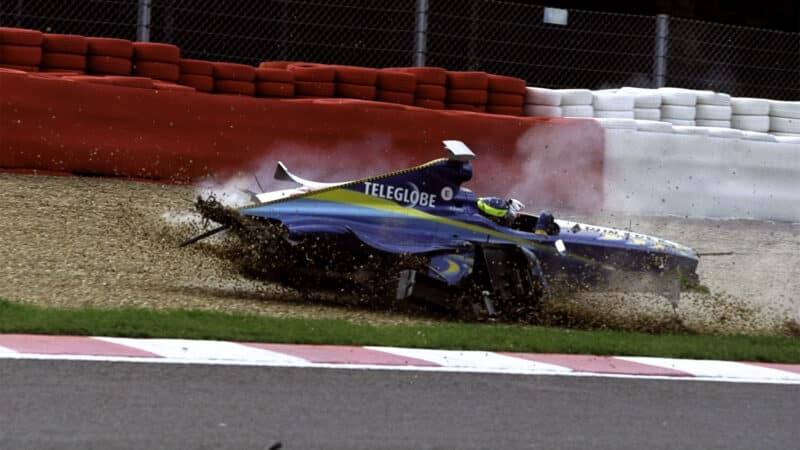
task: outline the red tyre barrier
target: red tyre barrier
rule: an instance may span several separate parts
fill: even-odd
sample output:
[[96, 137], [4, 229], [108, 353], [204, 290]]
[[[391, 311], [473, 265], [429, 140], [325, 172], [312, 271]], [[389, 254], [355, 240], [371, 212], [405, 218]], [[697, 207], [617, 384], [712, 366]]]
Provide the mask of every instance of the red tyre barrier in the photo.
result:
[[512, 94], [513, 93], [498, 92], [490, 91], [488, 95], [488, 105], [505, 106], [519, 106], [523, 105], [524, 101], [524, 95]]
[[336, 97], [351, 98], [365, 100], [372, 100], [376, 99], [377, 89], [374, 85], [367, 85], [343, 83], [336, 83]]
[[[295, 94], [299, 96], [327, 98], [334, 97], [335, 93], [335, 84], [332, 82], [322, 82], [300, 81], [295, 81]], [[297, 76], [296, 71], [294, 76]]]
[[335, 79], [335, 69], [331, 66], [307, 63], [291, 63], [287, 68], [293, 72], [296, 81], [309, 82], [333, 82]]
[[41, 66], [46, 69], [62, 69], [84, 71], [87, 64], [87, 59], [85, 55], [73, 53], [53, 53], [47, 52], [42, 54], [42, 61]]
[[399, 70], [414, 74], [419, 84], [426, 84], [445, 85], [447, 81], [447, 72], [445, 69], [437, 67], [405, 67], [396, 69]]
[[154, 83], [152, 79], [146, 77], [128, 76], [105, 76], [104, 79], [109, 81], [113, 85], [118, 86], [131, 87], [145, 89], [154, 89]]
[[153, 80], [143, 77], [119, 76], [102, 76], [78, 75], [76, 76], [66, 76], [62, 78], [65, 80], [98, 84], [110, 85], [143, 89], [154, 89]]
[[499, 114], [515, 116], [523, 116], [523, 105], [516, 106], [490, 105], [486, 105], [486, 111], [493, 114]]
[[424, 108], [440, 110], [445, 109], [445, 105], [444, 101], [425, 99], [421, 99], [417, 98], [415, 101], [415, 106]]
[[296, 61], [266, 61], [259, 64], [258, 68], [271, 68], [286, 69], [290, 64], [300, 63]]
[[[503, 173], [511, 192], [497, 192], [493, 177], [477, 177], [469, 184], [478, 192], [493, 192], [522, 200], [574, 208], [602, 206], [604, 131], [594, 120], [545, 119], [439, 111], [393, 104], [334, 99], [318, 101], [278, 101], [237, 96], [161, 93], [151, 90], [73, 82], [12, 71], [0, 71], [0, 118], [0, 168], [46, 170], [112, 176], [140, 177], [161, 180], [200, 180], [212, 173], [219, 181], [238, 172], [252, 173], [267, 162], [282, 160], [290, 165], [321, 159], [319, 178], [337, 180], [356, 167], [368, 174], [412, 166], [441, 156], [441, 140], [456, 137], [471, 147], [479, 157], [474, 163], [477, 173]], [[538, 167], [549, 167], [532, 178], [529, 174]], [[365, 147], [373, 157], [365, 159]], [[53, 114], [41, 114], [51, 107]]]
[[43, 41], [43, 33], [37, 30], [26, 29], [18, 28], [0, 27], [0, 44], [8, 44], [30, 46], [41, 46]]
[[478, 105], [458, 103], [449, 103], [446, 105], [446, 109], [455, 110], [477, 112], [485, 112], [487, 108], [483, 105]]
[[85, 37], [80, 35], [60, 34], [44, 34], [42, 46], [44, 51], [47, 53], [65, 53], [70, 54], [85, 55], [88, 50], [88, 39]]
[[247, 96], [255, 96], [255, 86], [253, 82], [224, 79], [214, 79], [214, 92], [227, 94], [231, 94]]
[[415, 91], [415, 97], [418, 99], [427, 99], [431, 100], [444, 101], [446, 98], [446, 89], [443, 85], [429, 84], [417, 84]]
[[181, 59], [179, 62], [180, 70], [182, 74], [202, 75], [212, 77], [213, 75], [213, 63], [209, 61], [190, 59]]
[[447, 85], [449, 89], [481, 89], [486, 90], [488, 87], [488, 75], [484, 72], [456, 72], [447, 72]]
[[353, 85], [375, 86], [378, 74], [378, 70], [373, 68], [349, 66], [335, 66], [335, 81], [338, 83]]
[[177, 82], [180, 78], [180, 68], [178, 64], [152, 61], [139, 60], [134, 62], [133, 67], [133, 71], [134, 75], [142, 76], [166, 81]]
[[180, 58], [180, 49], [175, 45], [163, 43], [139, 42], [135, 42], [133, 45], [133, 58], [136, 60], [142, 60], [174, 64], [179, 64]]
[[153, 80], [153, 85], [155, 89], [159, 90], [174, 91], [192, 93], [196, 92], [196, 89], [192, 87], [159, 80]]
[[87, 53], [90, 55], [95, 55], [108, 56], [126, 59], [131, 59], [133, 54], [133, 43], [128, 40], [115, 38], [89, 37], [88, 39], [88, 46]]
[[501, 75], [489, 74], [488, 77], [488, 87], [489, 91], [524, 95], [526, 91], [526, 83], [523, 79]]
[[213, 65], [213, 74], [215, 79], [222, 80], [228, 80], [252, 83], [255, 79], [255, 68], [248, 65], [234, 63], [214, 62]]
[[[295, 96], [295, 87], [294, 83], [288, 82], [264, 81], [259, 81], [255, 83], [256, 89], [256, 95], [260, 97], [269, 97], [290, 98]], [[264, 70], [263, 68], [258, 70]]]
[[182, 73], [179, 79], [180, 84], [193, 88], [200, 92], [213, 92], [214, 88], [214, 79], [212, 76], [191, 74], [192, 73]]
[[486, 103], [488, 98], [488, 94], [486, 90], [474, 89], [449, 89], [447, 92], [447, 102], [459, 104], [460, 103], [466, 104], [481, 105]]
[[415, 99], [413, 92], [403, 92], [399, 91], [387, 90], [380, 89], [377, 93], [376, 99], [381, 101], [406, 105], [414, 105]]
[[380, 89], [406, 93], [414, 93], [417, 83], [416, 78], [413, 74], [394, 69], [383, 69], [378, 72], [376, 84]]
[[40, 74], [45, 76], [58, 77], [76, 75], [84, 75], [86, 71], [80, 70], [74, 70], [58, 68], [44, 68], [39, 71]]
[[40, 69], [39, 66], [17, 65], [13, 64], [0, 64], [0, 68], [10, 69], [15, 70], [26, 72], [39, 72]]
[[38, 46], [30, 46], [11, 44], [0, 44], [0, 63], [27, 66], [38, 66], [41, 64], [42, 56], [42, 48]]
[[87, 71], [92, 73], [118, 75], [130, 75], [132, 70], [132, 63], [130, 59], [108, 56], [89, 55], [87, 58]]
[[285, 83], [293, 83], [295, 79], [293, 72], [287, 69], [273, 68], [256, 68], [256, 81]]

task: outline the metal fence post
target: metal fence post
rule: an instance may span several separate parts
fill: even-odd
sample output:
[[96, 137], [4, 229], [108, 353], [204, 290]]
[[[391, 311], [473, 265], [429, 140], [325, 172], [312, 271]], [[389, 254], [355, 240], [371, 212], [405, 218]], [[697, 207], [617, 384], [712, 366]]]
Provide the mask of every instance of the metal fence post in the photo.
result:
[[138, 0], [138, 14], [137, 27], [136, 40], [142, 42], [150, 42], [151, 8], [151, 0]]
[[663, 87], [665, 84], [667, 72], [668, 34], [669, 36], [669, 16], [665, 14], [660, 14], [656, 16], [656, 32], [653, 75], [653, 82], [655, 88]]
[[415, 43], [413, 63], [414, 66], [425, 66], [426, 64], [427, 41], [428, 23], [428, 0], [417, 0], [416, 7]]

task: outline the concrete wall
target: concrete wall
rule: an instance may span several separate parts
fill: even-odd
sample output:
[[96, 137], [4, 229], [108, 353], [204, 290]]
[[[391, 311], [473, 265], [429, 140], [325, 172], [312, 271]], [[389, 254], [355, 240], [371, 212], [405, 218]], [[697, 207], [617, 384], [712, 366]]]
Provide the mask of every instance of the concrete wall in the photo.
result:
[[725, 138], [701, 135], [648, 132], [629, 129], [607, 129], [604, 172], [604, 208], [610, 211], [695, 217], [748, 218], [793, 221], [800, 221], [800, 143], [765, 142], [736, 138]]

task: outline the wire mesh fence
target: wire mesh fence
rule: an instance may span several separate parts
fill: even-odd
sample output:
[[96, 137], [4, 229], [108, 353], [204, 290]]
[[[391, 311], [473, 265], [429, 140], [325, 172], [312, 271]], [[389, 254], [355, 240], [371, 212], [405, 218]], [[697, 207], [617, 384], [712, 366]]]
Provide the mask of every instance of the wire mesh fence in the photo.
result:
[[543, 23], [544, 7], [495, 1], [480, 1], [432, 0], [430, 6], [429, 63], [457, 70], [481, 70], [521, 77], [533, 85], [564, 88], [580, 87], [599, 88], [626, 85], [649, 87], [652, 83], [654, 17], [579, 11], [568, 11], [568, 26]]
[[200, 2], [196, 0], [165, 0], [152, 2], [152, 39], [171, 42], [180, 46], [188, 57], [256, 64], [266, 60], [296, 60], [378, 67], [410, 65], [413, 47], [415, 0], [391, 0], [377, 1], [361, 0], [315, 1], [283, 0], [263, 1], [237, 0]]
[[800, 100], [800, 33], [792, 33], [711, 23], [693, 20], [670, 18], [669, 29], [667, 67], [667, 80], [669, 84], [688, 88], [707, 89], [730, 93], [739, 96]]
[[8, 0], [0, 2], [0, 26], [28, 27], [56, 33], [70, 33], [169, 42], [180, 46], [184, 57], [255, 64], [267, 60], [303, 61], [380, 67], [403, 66], [422, 63], [457, 70], [479, 70], [521, 77], [531, 85], [561, 88], [578, 87], [596, 89], [626, 86], [653, 87], [665, 85], [722, 91], [733, 95], [800, 100], [800, 34], [726, 25], [683, 19], [574, 10], [569, 10], [565, 24], [544, 23], [546, 7], [517, 2], [493, 0], [271, 0], [87, 0], [72, 2], [37, 0]]
[[136, 35], [138, 0], [92, 0], [70, 1], [34, 0], [2, 0], [0, 4], [0, 26], [38, 29], [47, 33], [76, 34], [134, 39]]

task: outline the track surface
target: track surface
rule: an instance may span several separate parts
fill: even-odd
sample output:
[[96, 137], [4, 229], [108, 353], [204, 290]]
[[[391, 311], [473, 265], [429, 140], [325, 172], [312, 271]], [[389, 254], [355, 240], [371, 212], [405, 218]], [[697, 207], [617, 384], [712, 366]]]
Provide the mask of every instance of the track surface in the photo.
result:
[[482, 448], [712, 449], [795, 448], [800, 437], [795, 421], [800, 392], [795, 386], [669, 381], [376, 371], [357, 371], [121, 363], [0, 360], [0, 447], [7, 449], [29, 448], [88, 449], [157, 448], [266, 449], [279, 440], [285, 449], [340, 448]]
[[[37, 304], [62, 306], [141, 307], [184, 307], [263, 313], [278, 316], [326, 316], [378, 322], [398, 322], [421, 319], [361, 309], [349, 309], [326, 304], [323, 295], [314, 303], [296, 292], [242, 279], [230, 273], [219, 260], [201, 246], [179, 249], [174, 246], [190, 232], [167, 225], [162, 216], [171, 211], [173, 216], [189, 211], [195, 194], [193, 187], [129, 182], [104, 179], [0, 174], [0, 297]], [[683, 319], [697, 322], [697, 328], [717, 332], [746, 332], [776, 329], [788, 320], [800, 321], [800, 224], [773, 223], [741, 220], [706, 220], [605, 215], [593, 217], [564, 217], [570, 219], [626, 228], [671, 239], [707, 252], [732, 251], [737, 255], [703, 258], [700, 264], [701, 281], [712, 289], [714, 299], [687, 297], [681, 305]], [[623, 315], [630, 314], [628, 303], [601, 299]], [[645, 302], [660, 305], [659, 315], [672, 313], [664, 299]], [[756, 305], [764, 311], [742, 313], [742, 304]]]

